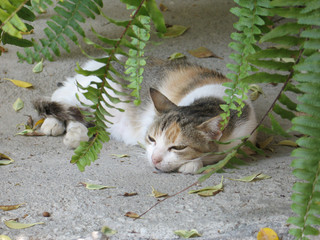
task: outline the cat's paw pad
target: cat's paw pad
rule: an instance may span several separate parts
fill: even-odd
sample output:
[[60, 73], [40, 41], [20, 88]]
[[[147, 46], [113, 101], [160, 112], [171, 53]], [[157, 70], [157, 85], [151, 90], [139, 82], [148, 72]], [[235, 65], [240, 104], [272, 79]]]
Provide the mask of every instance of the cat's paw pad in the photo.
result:
[[178, 172], [180, 172], [186, 174], [195, 174], [199, 169], [203, 167], [203, 163], [200, 161], [195, 161], [193, 162], [189, 162], [179, 167]]
[[50, 117], [45, 119], [41, 127], [41, 133], [42, 131], [45, 135], [49, 135], [56, 136], [61, 135], [63, 134], [65, 130], [65, 126], [64, 122], [61, 121], [55, 118]]
[[63, 140], [63, 143], [68, 147], [73, 149], [77, 148], [80, 144], [81, 141], [88, 141], [89, 139], [88, 135], [87, 137], [88, 130], [83, 124], [79, 123], [69, 128], [68, 126], [67, 132]]

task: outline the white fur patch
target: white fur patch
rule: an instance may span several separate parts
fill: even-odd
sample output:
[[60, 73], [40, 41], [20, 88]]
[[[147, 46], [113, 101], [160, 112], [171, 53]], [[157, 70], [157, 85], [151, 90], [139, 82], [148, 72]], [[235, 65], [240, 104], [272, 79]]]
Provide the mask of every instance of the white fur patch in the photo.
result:
[[195, 100], [206, 97], [214, 97], [222, 99], [226, 95], [224, 92], [227, 88], [223, 86], [220, 84], [210, 84], [195, 89], [188, 94], [180, 101], [178, 105], [181, 106], [187, 106], [193, 103]]
[[68, 147], [72, 149], [73, 149], [77, 148], [80, 144], [81, 141], [88, 141], [89, 139], [88, 135], [87, 137], [88, 129], [82, 123], [73, 121], [70, 121], [68, 124], [67, 128], [67, 132], [63, 140], [63, 143]]
[[65, 124], [61, 121], [57, 119], [52, 117], [47, 117], [41, 126], [41, 132], [49, 136], [55, 136], [62, 135], [65, 131]]

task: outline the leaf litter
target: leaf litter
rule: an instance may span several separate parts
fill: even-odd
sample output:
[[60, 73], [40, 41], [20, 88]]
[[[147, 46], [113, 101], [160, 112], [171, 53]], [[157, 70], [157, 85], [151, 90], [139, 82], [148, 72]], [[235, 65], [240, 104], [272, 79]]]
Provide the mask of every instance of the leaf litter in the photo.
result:
[[222, 175], [220, 184], [213, 186], [206, 187], [198, 190], [193, 190], [189, 191], [189, 194], [197, 194], [202, 197], [206, 197], [213, 196], [217, 194], [222, 191], [223, 191], [223, 177]]
[[11, 238], [5, 235], [0, 235], [0, 240], [11, 240]]
[[270, 179], [272, 177], [261, 173], [255, 173], [257, 174], [253, 174], [249, 176], [243, 177], [238, 179], [228, 178], [229, 179], [235, 181], [250, 182], [260, 180]]
[[109, 186], [101, 185], [97, 184], [93, 184], [84, 182], [80, 182], [80, 184], [86, 187], [87, 189], [92, 190], [99, 190], [112, 188], [116, 188], [117, 187]]
[[36, 64], [32, 70], [34, 73], [39, 73], [43, 71], [43, 59], [42, 57], [41, 61]]
[[20, 110], [24, 107], [24, 102], [18, 97], [16, 101], [14, 103], [12, 107], [13, 107], [13, 108], [16, 112]]
[[102, 233], [107, 236], [111, 236], [117, 233], [117, 231], [112, 229], [107, 226], [103, 226], [101, 230], [101, 234]]
[[3, 78], [4, 80], [8, 80], [12, 82], [14, 84], [19, 87], [25, 88], [29, 88], [33, 86], [31, 83], [19, 80], [11, 79], [7, 78]]
[[30, 223], [21, 223], [14, 220], [7, 220], [9, 221], [4, 221], [4, 224], [8, 227], [12, 229], [22, 229], [31, 227], [36, 225], [43, 224], [44, 224], [44, 222]]
[[188, 27], [187, 27], [180, 25], [172, 25], [168, 27], [167, 28], [167, 32], [163, 34], [163, 37], [166, 38], [172, 38], [180, 36], [186, 31], [190, 28]]
[[13, 162], [15, 161], [6, 155], [2, 153], [0, 153], [0, 165], [7, 165]]
[[172, 54], [168, 57], [169, 62], [170, 61], [178, 59], [185, 58], [187, 57], [183, 54], [178, 52], [176, 52]]
[[277, 234], [273, 229], [269, 228], [264, 228], [260, 229], [260, 230], [257, 235], [257, 240], [279, 240], [279, 238]]
[[140, 218], [140, 215], [136, 213], [132, 212], [128, 212], [124, 215], [127, 217], [131, 218], [136, 219]]
[[135, 196], [139, 194], [136, 192], [134, 192], [130, 193], [126, 192], [121, 196], [128, 197]]
[[198, 47], [200, 48], [189, 50], [188, 51], [189, 53], [195, 57], [200, 58], [207, 58], [212, 57], [222, 59], [224, 59], [220, 57], [215, 54], [210, 50], [208, 48], [202, 47]]
[[24, 203], [20, 204], [14, 205], [0, 205], [0, 209], [4, 211], [9, 211], [14, 210], [19, 208], [21, 206], [26, 204]]
[[23, 125], [25, 129], [15, 135], [32, 136], [45, 136], [45, 134], [41, 132], [36, 131], [42, 124], [43, 123], [45, 119], [42, 119], [38, 120], [33, 126], [33, 122], [34, 122], [31, 116], [29, 115], [27, 115], [28, 117], [27, 123], [25, 124], [20, 124], [18, 125]]
[[299, 145], [295, 142], [290, 140], [283, 140], [279, 142], [278, 145], [286, 146], [291, 147], [297, 148], [298, 146]]
[[129, 155], [127, 154], [112, 154], [110, 155], [118, 158], [122, 158], [129, 157]]
[[152, 187], [152, 192], [151, 196], [152, 196], [156, 198], [166, 197], [169, 195], [166, 193], [162, 193], [156, 190]]
[[191, 229], [190, 231], [186, 230], [178, 230], [174, 231], [174, 235], [175, 234], [183, 238], [190, 238], [201, 237], [202, 235], [195, 229]]

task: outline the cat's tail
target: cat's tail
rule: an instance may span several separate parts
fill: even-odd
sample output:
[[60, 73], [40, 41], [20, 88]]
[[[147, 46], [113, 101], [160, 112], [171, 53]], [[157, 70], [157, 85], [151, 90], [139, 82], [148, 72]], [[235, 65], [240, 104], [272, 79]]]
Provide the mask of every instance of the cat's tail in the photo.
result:
[[87, 112], [87, 109], [82, 108], [68, 105], [53, 101], [42, 99], [38, 99], [34, 101], [33, 100], [33, 105], [36, 110], [41, 117], [45, 118], [49, 117], [53, 117], [59, 120], [64, 122], [69, 121], [76, 121], [81, 123], [88, 127], [94, 126], [93, 125], [93, 123], [86, 121], [83, 114], [80, 112], [86, 110]]

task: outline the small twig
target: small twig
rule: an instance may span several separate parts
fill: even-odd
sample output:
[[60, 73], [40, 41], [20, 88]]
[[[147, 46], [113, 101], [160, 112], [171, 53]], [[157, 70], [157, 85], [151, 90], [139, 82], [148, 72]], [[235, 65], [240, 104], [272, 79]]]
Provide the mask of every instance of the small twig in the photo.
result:
[[178, 195], [179, 194], [180, 194], [184, 192], [194, 186], [198, 184], [199, 182], [197, 181], [193, 183], [193, 184], [178, 192], [163, 199], [159, 201], [152, 206], [147, 210], [140, 215], [139, 216], [138, 218], [134, 219], [134, 221], [141, 218], [142, 216], [146, 214], [155, 207], [159, 204], [163, 202], [168, 199]]

